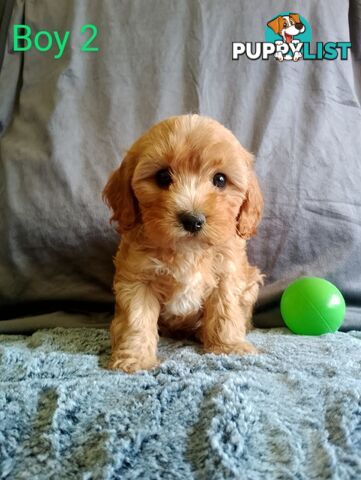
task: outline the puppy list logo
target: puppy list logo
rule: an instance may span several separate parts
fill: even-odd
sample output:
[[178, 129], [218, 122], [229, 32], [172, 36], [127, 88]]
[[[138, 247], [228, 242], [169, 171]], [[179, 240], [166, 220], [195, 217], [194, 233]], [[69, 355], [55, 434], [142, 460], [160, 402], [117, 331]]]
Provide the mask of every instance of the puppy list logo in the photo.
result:
[[265, 42], [232, 42], [232, 60], [239, 60], [243, 54], [250, 60], [268, 60], [271, 55], [280, 62], [287, 61], [292, 61], [296, 62], [301, 59], [308, 60], [334, 60], [338, 58], [344, 60], [348, 60], [348, 52], [351, 47], [351, 42], [316, 42], [316, 49], [312, 51], [311, 45], [312, 37], [312, 29], [310, 24], [304, 17], [297, 13], [286, 12], [282, 12], [267, 22], [265, 30]]
[[276, 48], [274, 56], [278, 61], [289, 60], [298, 61], [303, 55], [302, 49], [305, 43], [310, 44], [312, 40], [312, 29], [306, 19], [295, 13], [290, 13], [287, 15], [281, 14], [276, 17], [267, 23], [265, 34], [266, 42], [275, 44]]

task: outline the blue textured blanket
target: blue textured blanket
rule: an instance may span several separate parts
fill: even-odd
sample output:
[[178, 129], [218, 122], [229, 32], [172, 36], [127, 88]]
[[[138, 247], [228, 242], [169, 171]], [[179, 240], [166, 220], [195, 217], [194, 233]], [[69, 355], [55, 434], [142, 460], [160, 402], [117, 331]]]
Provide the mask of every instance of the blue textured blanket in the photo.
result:
[[159, 350], [163, 363], [157, 370], [131, 375], [104, 370], [110, 351], [108, 331], [98, 329], [59, 329], [38, 331], [31, 336], [0, 335], [0, 479], [17, 479], [202, 479], [361, 479], [361, 332], [339, 333], [316, 338], [295, 336], [282, 329], [252, 332], [248, 337], [264, 352], [258, 356], [218, 356], [203, 353], [197, 344], [162, 339]]

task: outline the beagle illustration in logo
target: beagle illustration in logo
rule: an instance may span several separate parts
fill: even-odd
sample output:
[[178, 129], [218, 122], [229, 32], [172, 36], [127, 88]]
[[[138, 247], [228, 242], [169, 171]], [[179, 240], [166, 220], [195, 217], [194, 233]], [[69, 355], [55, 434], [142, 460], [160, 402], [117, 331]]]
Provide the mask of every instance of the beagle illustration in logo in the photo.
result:
[[271, 20], [267, 24], [276, 34], [281, 36], [283, 40], [277, 40], [273, 43], [277, 45], [283, 45], [288, 48], [281, 49], [275, 53], [275, 58], [280, 61], [289, 60], [297, 61], [302, 57], [302, 53], [298, 50], [294, 51], [293, 57], [289, 52], [284, 56], [284, 51], [290, 52], [290, 44], [293, 44], [296, 48], [300, 41], [293, 38], [305, 31], [305, 26], [302, 22], [299, 14], [293, 13], [289, 13], [289, 15], [281, 15]]

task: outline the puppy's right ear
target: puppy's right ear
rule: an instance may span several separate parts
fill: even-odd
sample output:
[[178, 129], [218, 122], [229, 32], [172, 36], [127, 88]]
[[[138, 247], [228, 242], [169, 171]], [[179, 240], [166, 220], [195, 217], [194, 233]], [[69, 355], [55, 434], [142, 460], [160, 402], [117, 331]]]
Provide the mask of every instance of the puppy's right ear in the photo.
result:
[[274, 19], [268, 22], [267, 25], [269, 27], [277, 34], [280, 34], [281, 30], [282, 32], [283, 24], [284, 20], [282, 16], [279, 16]]
[[131, 183], [136, 165], [136, 158], [130, 153], [128, 153], [119, 168], [114, 171], [110, 177], [103, 191], [102, 197], [106, 204], [112, 209], [113, 213], [111, 221], [115, 221], [119, 224], [117, 230], [121, 233], [125, 233], [134, 228], [139, 221], [140, 216], [138, 203], [131, 186]]

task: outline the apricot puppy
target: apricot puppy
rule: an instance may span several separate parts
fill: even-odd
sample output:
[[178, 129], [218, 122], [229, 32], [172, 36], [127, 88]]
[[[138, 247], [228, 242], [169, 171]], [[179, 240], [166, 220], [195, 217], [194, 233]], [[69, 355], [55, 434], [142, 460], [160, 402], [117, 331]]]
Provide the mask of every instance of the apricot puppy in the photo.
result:
[[246, 331], [251, 325], [252, 309], [257, 297], [262, 278], [258, 269], [249, 265], [246, 252], [246, 240], [256, 233], [263, 206], [262, 195], [252, 167], [253, 157], [240, 144], [231, 132], [213, 119], [196, 115], [184, 115], [167, 119], [154, 126], [137, 140], [127, 153], [119, 168], [113, 172], [103, 192], [104, 199], [113, 211], [112, 220], [117, 222], [121, 240], [115, 259], [116, 272], [113, 285], [116, 303], [115, 316], [111, 325], [112, 352], [109, 368], [132, 372], [143, 369], [149, 369], [157, 365], [157, 342], [160, 334], [191, 337], [200, 340], [207, 352], [234, 354], [254, 353], [257, 349], [245, 340]]

